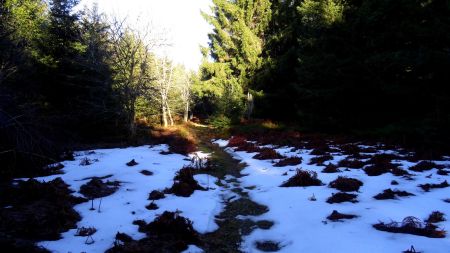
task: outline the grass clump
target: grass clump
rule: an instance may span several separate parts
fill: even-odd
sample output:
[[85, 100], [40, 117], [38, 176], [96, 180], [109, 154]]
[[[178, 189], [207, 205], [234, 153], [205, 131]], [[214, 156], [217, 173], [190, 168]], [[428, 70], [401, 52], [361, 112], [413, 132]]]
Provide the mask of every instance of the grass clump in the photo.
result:
[[422, 161], [409, 168], [411, 170], [417, 172], [421, 172], [430, 170], [434, 168], [440, 169], [445, 168], [441, 165], [437, 165], [436, 163], [429, 161]]
[[360, 169], [364, 167], [365, 163], [359, 160], [355, 159], [350, 159], [346, 158], [338, 162], [338, 166], [340, 167], [356, 169]]
[[420, 187], [425, 191], [427, 192], [431, 190], [431, 189], [440, 188], [445, 188], [450, 186], [447, 181], [448, 180], [446, 180], [441, 183], [437, 184], [420, 184], [419, 187]]
[[187, 249], [190, 244], [199, 245], [200, 243], [199, 234], [194, 229], [190, 220], [179, 215], [179, 212], [167, 212], [167, 211], [160, 215], [152, 222], [148, 224], [143, 221], [138, 221], [133, 224], [138, 224], [140, 232], [146, 233], [147, 237], [135, 242], [131, 237], [127, 236], [116, 237], [116, 241], [113, 248], [109, 249], [107, 253], [112, 253], [153, 252], [181, 252]]
[[447, 231], [438, 229], [436, 226], [430, 223], [424, 223], [419, 219], [410, 215], [409, 217], [404, 218], [402, 222], [397, 222], [393, 221], [389, 223], [385, 223], [381, 222], [373, 225], [374, 228], [378, 230], [383, 231], [394, 233], [402, 233], [423, 236], [431, 238], [444, 238]]
[[191, 196], [195, 190], [206, 190], [206, 189], [200, 186], [193, 176], [194, 175], [193, 170], [192, 168], [188, 167], [183, 167], [177, 174], [174, 178], [174, 183], [171, 188], [170, 188], [164, 191], [167, 193], [175, 194], [176, 196], [187, 197]]
[[255, 159], [263, 160], [267, 160], [280, 159], [285, 158], [273, 149], [269, 148], [263, 148], [261, 149], [260, 149], [259, 153], [252, 157]]
[[341, 172], [335, 164], [329, 163], [331, 164], [326, 165], [326, 166], [322, 171], [322, 173], [337, 173]]
[[282, 159], [273, 165], [276, 167], [293, 166], [298, 165], [302, 163], [302, 159], [303, 158], [294, 156], [295, 157], [289, 157]]
[[415, 195], [406, 191], [401, 191], [397, 190], [393, 191], [392, 189], [387, 189], [380, 193], [374, 196], [375, 199], [379, 200], [392, 199], [396, 199], [397, 196], [402, 197], [409, 196], [413, 196]]
[[346, 192], [356, 191], [360, 190], [358, 189], [364, 184], [359, 180], [357, 179], [340, 176], [337, 179], [329, 183], [329, 186], [338, 190]]
[[315, 186], [319, 186], [323, 185], [322, 181], [317, 178], [317, 173], [313, 171], [309, 171], [305, 170], [297, 169], [296, 174], [290, 178], [280, 186], [283, 187], [298, 187]]
[[439, 211], [433, 211], [429, 216], [426, 221], [426, 222], [431, 223], [436, 223], [444, 221], [446, 221], [445, 217], [444, 219], [445, 214]]
[[310, 165], [316, 164], [317, 165], [323, 165], [324, 162], [327, 161], [334, 159], [332, 158], [334, 157], [328, 154], [324, 154], [326, 155], [322, 155], [311, 158], [309, 164]]
[[337, 203], [348, 202], [357, 203], [358, 201], [356, 200], [357, 196], [356, 194], [352, 194], [340, 192], [337, 193], [333, 194], [332, 195], [332, 196], [328, 198], [326, 202], [330, 204]]
[[341, 221], [343, 219], [352, 219], [357, 217], [357, 215], [347, 214], [339, 213], [338, 211], [334, 210], [333, 211], [327, 218], [329, 220], [334, 221], [332, 222]]

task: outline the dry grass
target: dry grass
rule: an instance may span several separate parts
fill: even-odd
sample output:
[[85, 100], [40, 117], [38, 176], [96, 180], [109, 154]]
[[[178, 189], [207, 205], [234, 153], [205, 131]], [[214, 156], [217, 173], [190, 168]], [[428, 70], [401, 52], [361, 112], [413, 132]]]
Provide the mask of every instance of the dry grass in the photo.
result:
[[294, 156], [295, 157], [289, 157], [282, 159], [273, 165], [276, 167], [293, 166], [298, 165], [302, 163], [302, 159], [303, 158]]
[[193, 152], [197, 151], [197, 142], [194, 136], [183, 126], [176, 126], [172, 127], [165, 128], [157, 127], [150, 131], [151, 138], [154, 144], [165, 144], [169, 145], [169, 151], [175, 153], [186, 155]]
[[416, 172], [421, 172], [430, 170], [434, 168], [441, 169], [442, 169], [445, 167], [441, 165], [437, 165], [436, 163], [429, 161], [421, 161], [408, 169]]
[[348, 202], [357, 203], [358, 201], [356, 200], [357, 196], [356, 194], [352, 194], [340, 192], [333, 194], [332, 195], [332, 196], [328, 198], [326, 202], [331, 204], [333, 203], [337, 203]]
[[401, 191], [397, 190], [393, 191], [392, 189], [387, 189], [380, 193], [374, 196], [375, 199], [379, 200], [392, 199], [396, 199], [397, 196], [402, 197], [409, 196], [413, 196], [415, 195], [406, 191]]
[[421, 187], [423, 190], [428, 192], [429, 191], [432, 189], [439, 188], [445, 188], [450, 186], [447, 181], [448, 180], [446, 180], [441, 183], [437, 184], [420, 184], [419, 187]]
[[329, 183], [329, 185], [331, 188], [335, 188], [341, 191], [347, 192], [354, 191], [358, 191], [359, 189], [363, 184], [360, 180], [357, 179], [340, 176], [337, 179]]
[[325, 161], [328, 161], [334, 159], [332, 158], [334, 157], [328, 154], [324, 154], [326, 155], [322, 155], [311, 158], [309, 163], [310, 165], [315, 164], [320, 166], [321, 164], [322, 166]]
[[356, 169], [360, 169], [364, 167], [365, 163], [359, 160], [355, 159], [350, 159], [346, 158], [338, 162], [338, 166], [340, 167]]
[[297, 187], [316, 186], [320, 186], [324, 184], [317, 177], [317, 173], [313, 171], [309, 171], [297, 169], [296, 174], [290, 178], [280, 186], [283, 187]]
[[433, 238], [444, 238], [446, 234], [446, 230], [440, 230], [434, 225], [430, 223], [424, 223], [419, 219], [415, 217], [410, 216], [405, 218], [402, 222], [397, 222], [393, 221], [387, 224], [382, 222], [373, 225], [374, 228], [378, 230], [383, 231], [394, 233], [402, 233], [428, 237]]
[[339, 213], [338, 211], [334, 210], [333, 211], [327, 218], [327, 219], [335, 222], [337, 221], [341, 221], [343, 219], [352, 219], [357, 217], [357, 215], [347, 214]]
[[326, 165], [326, 166], [322, 171], [322, 173], [337, 173], [341, 172], [335, 164], [329, 163], [331, 164]]
[[267, 160], [280, 159], [285, 158], [273, 149], [269, 148], [262, 148], [259, 152], [259, 153], [252, 157], [255, 159], [263, 160]]
[[426, 221], [426, 222], [431, 223], [438, 223], [444, 221], [446, 221], [445, 217], [444, 219], [445, 214], [439, 211], [433, 211], [429, 216]]

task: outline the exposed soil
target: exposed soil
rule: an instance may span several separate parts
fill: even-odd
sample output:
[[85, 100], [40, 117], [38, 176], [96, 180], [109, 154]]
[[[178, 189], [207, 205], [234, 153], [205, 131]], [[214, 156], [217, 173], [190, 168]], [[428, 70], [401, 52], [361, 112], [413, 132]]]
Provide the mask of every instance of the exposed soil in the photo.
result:
[[[231, 191], [239, 195], [239, 199], [227, 199], [224, 194], [223, 201], [225, 207], [223, 212], [216, 216], [216, 223], [220, 226], [216, 231], [202, 235], [200, 239], [202, 243], [200, 247], [206, 252], [210, 253], [219, 253], [240, 252], [240, 246], [242, 242], [242, 236], [250, 234], [255, 229], [270, 229], [274, 223], [270, 221], [260, 221], [256, 222], [249, 219], [238, 219], [237, 216], [258, 216], [268, 211], [267, 207], [259, 204], [251, 200], [243, 187], [241, 187], [237, 178], [242, 177], [241, 170], [246, 166], [216, 145], [209, 141], [217, 136], [210, 129], [201, 127], [191, 127], [192, 132], [197, 136], [199, 149], [206, 152], [211, 153], [210, 161], [211, 165], [211, 169], [207, 172], [232, 186]], [[246, 139], [239, 137], [233, 137], [229, 143], [229, 146], [238, 147], [242, 147], [247, 145]], [[230, 175], [236, 178], [225, 180], [225, 175]], [[276, 157], [283, 158], [277, 154]], [[270, 151], [272, 158], [273, 152], [272, 151]]]

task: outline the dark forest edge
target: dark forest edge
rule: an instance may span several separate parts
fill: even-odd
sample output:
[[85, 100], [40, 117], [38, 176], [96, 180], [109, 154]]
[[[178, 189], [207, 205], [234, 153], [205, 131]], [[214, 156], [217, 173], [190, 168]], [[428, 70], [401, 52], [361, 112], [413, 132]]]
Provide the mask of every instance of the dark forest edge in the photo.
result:
[[[168, 127], [188, 120], [189, 116], [194, 115], [213, 127], [218, 135], [240, 134], [250, 138], [257, 135], [281, 136], [288, 139], [300, 135], [352, 140], [376, 141], [408, 147], [421, 153], [436, 154], [450, 151], [450, 94], [447, 87], [450, 81], [450, 2], [441, 0], [240, 0], [236, 1], [214, 0], [211, 13], [202, 15], [214, 28], [210, 36], [210, 46], [202, 49], [204, 60], [198, 73], [192, 73], [167, 59], [157, 57], [150, 48], [166, 44], [164, 37], [151, 38], [151, 45], [143, 34], [121, 20], [101, 14], [95, 6], [74, 12], [78, 0], [53, 0], [48, 4], [40, 0], [0, 0], [0, 178], [5, 179], [15, 176], [35, 175], [44, 165], [61, 160], [61, 155], [72, 150], [169, 142], [173, 152], [186, 153], [195, 149], [195, 139], [186, 127]], [[282, 135], [286, 132], [298, 134]]]

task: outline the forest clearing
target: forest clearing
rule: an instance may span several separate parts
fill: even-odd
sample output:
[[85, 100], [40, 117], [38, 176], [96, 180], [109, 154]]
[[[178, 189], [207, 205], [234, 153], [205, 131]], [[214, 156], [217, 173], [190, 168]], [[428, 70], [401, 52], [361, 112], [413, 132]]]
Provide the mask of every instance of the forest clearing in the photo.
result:
[[0, 250], [9, 253], [252, 253], [269, 252], [292, 253], [364, 252], [411, 253], [450, 253], [450, 199], [450, 0], [0, 0]]

